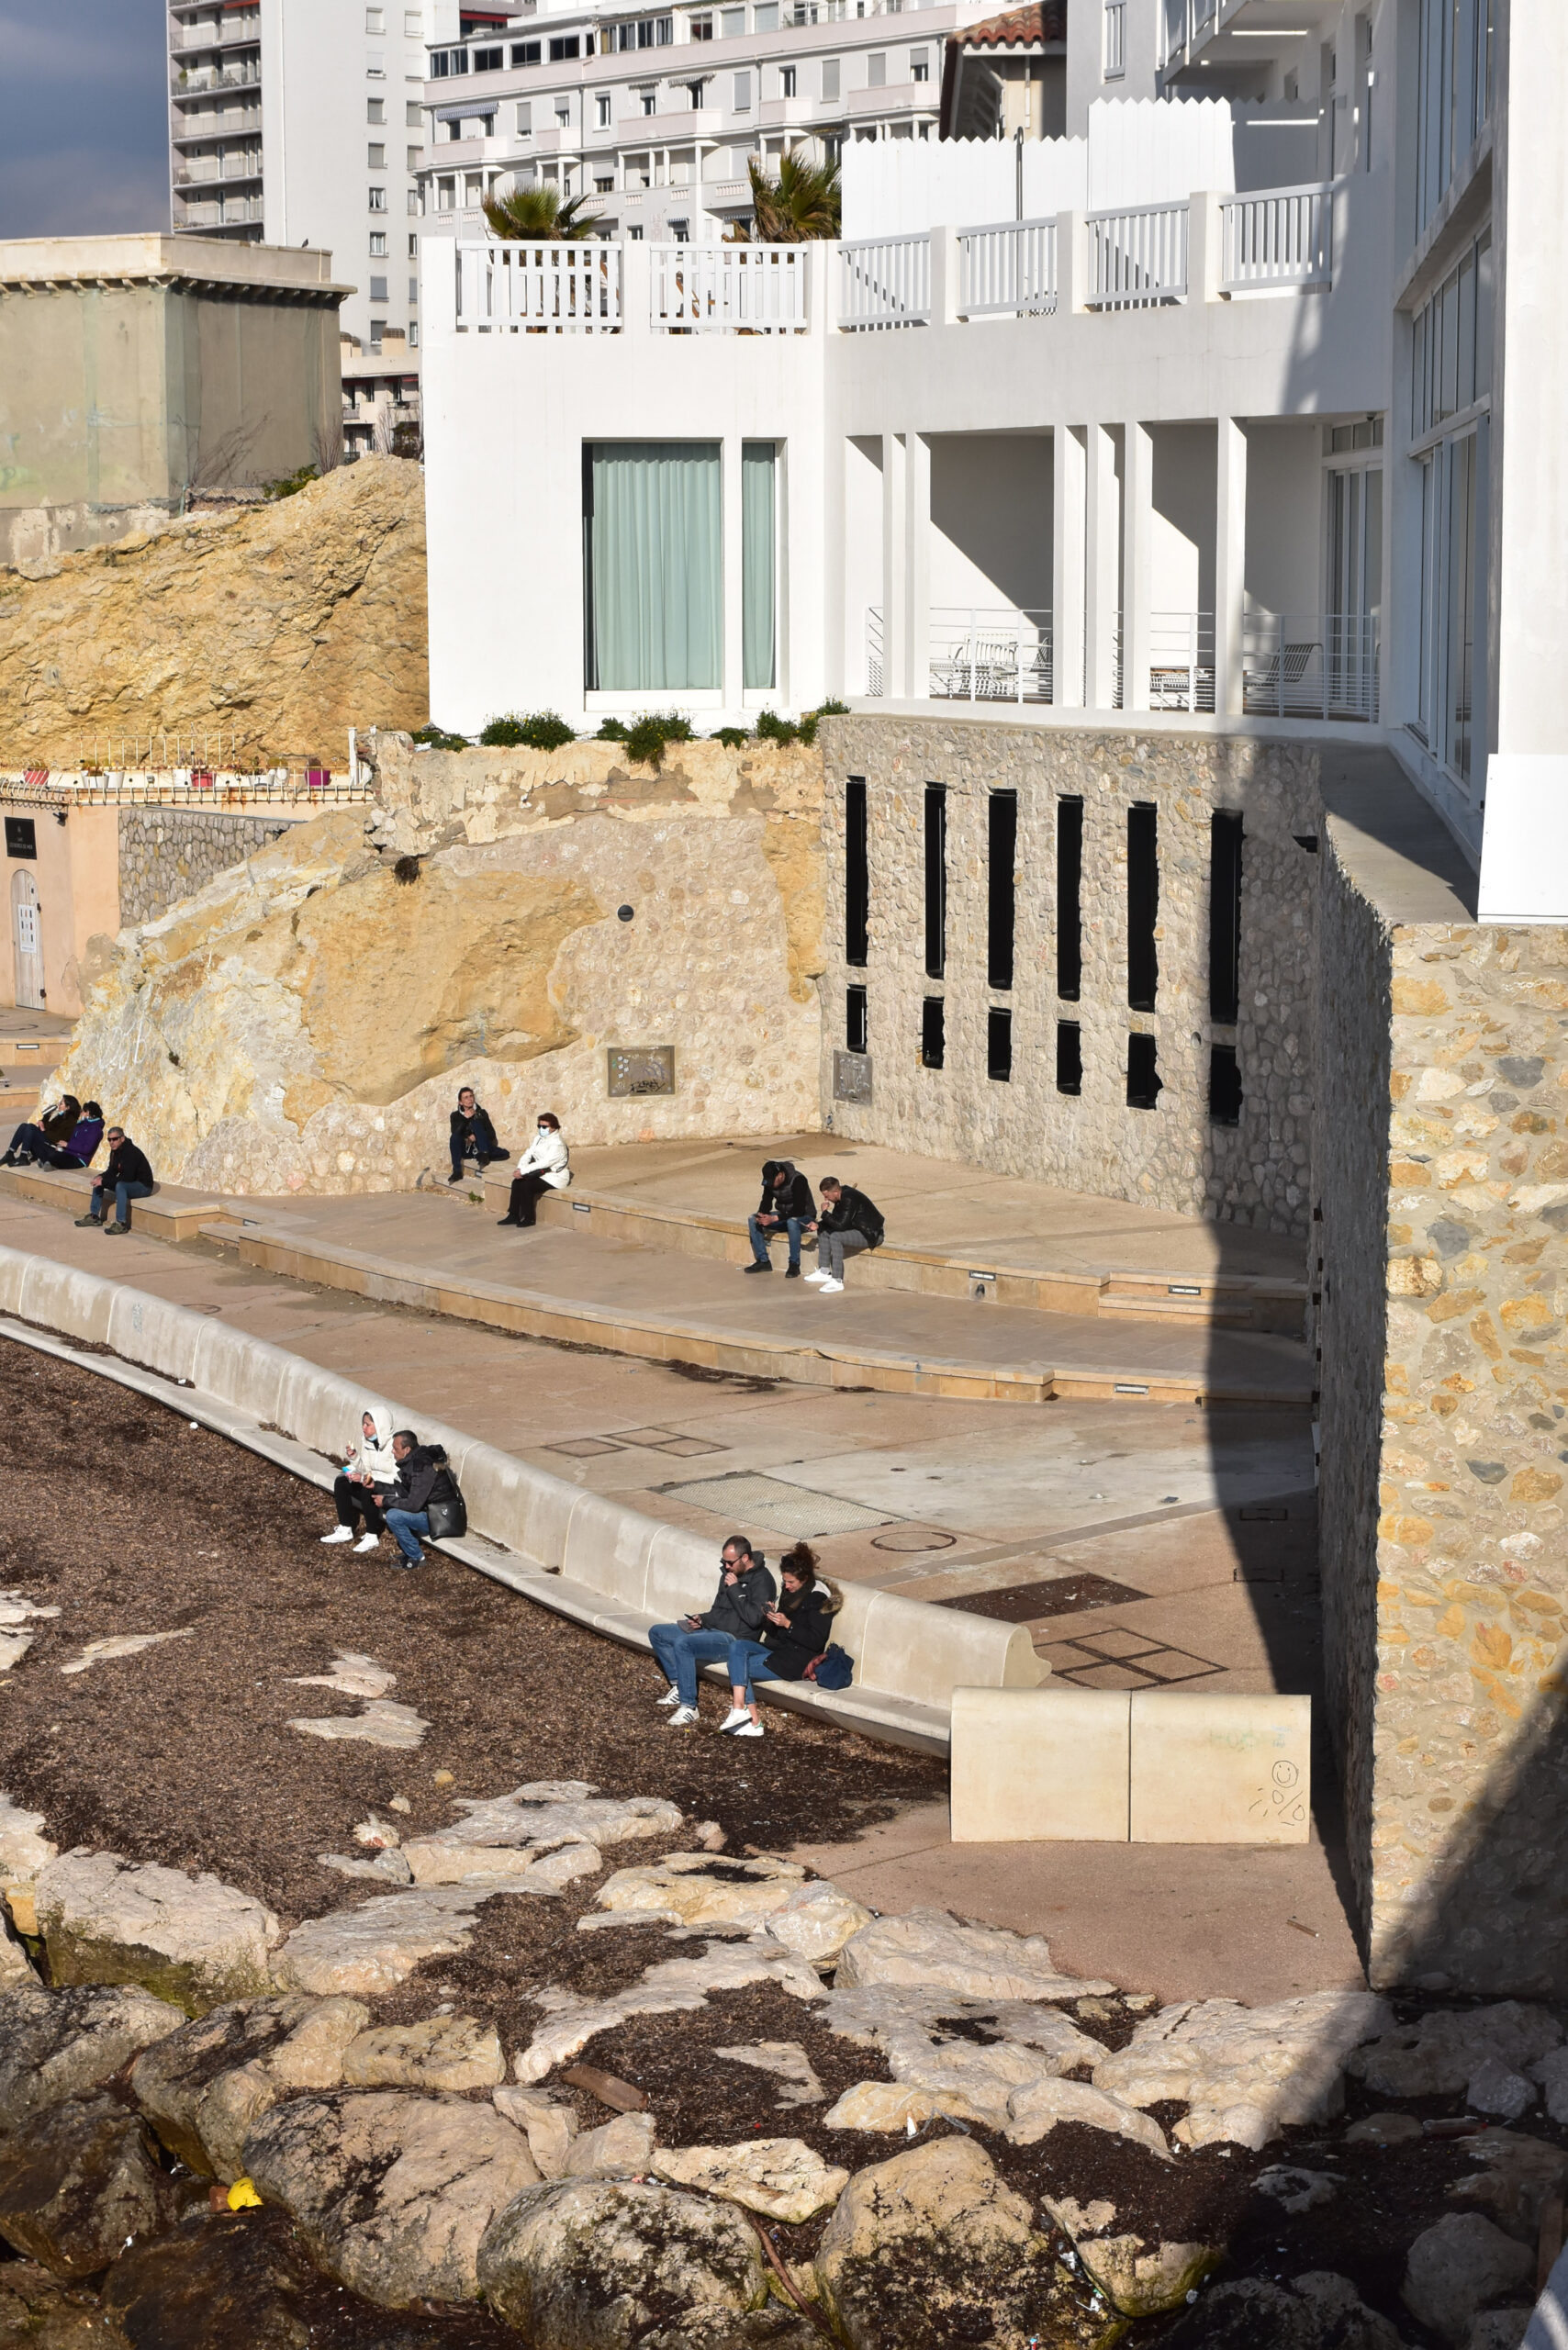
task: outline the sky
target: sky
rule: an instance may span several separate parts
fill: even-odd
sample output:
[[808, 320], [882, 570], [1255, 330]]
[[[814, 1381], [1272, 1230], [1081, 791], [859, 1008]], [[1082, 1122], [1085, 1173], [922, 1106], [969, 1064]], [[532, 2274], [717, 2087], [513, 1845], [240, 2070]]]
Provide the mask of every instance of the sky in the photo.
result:
[[167, 229], [169, 224], [164, 0], [0, 0], [0, 238]]

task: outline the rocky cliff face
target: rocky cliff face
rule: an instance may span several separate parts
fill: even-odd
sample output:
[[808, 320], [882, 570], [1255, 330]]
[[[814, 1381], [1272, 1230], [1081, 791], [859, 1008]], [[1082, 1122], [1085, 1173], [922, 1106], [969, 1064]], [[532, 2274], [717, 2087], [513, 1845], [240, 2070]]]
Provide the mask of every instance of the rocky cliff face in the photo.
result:
[[[233, 1192], [370, 1192], [409, 1188], [426, 1168], [445, 1175], [446, 1119], [461, 1083], [475, 1083], [509, 1146], [549, 1106], [578, 1143], [786, 1129], [816, 1117], [823, 909], [820, 754], [801, 747], [674, 745], [661, 772], [627, 767], [617, 744], [575, 744], [562, 752], [416, 753], [405, 735], [375, 741], [381, 800], [371, 811], [340, 811], [297, 828], [143, 928], [94, 943], [88, 999], [61, 1083], [125, 1118], [162, 1178]], [[618, 1100], [609, 1093], [607, 1047], [674, 1046], [675, 1092]]]
[[414, 463], [374, 457], [338, 471], [285, 501], [215, 515], [198, 514], [159, 532], [0, 576], [0, 764], [74, 766], [86, 747], [138, 735], [213, 729], [246, 764], [298, 764], [309, 755], [343, 767], [348, 727], [422, 726], [428, 714], [427, 621], [422, 474]]

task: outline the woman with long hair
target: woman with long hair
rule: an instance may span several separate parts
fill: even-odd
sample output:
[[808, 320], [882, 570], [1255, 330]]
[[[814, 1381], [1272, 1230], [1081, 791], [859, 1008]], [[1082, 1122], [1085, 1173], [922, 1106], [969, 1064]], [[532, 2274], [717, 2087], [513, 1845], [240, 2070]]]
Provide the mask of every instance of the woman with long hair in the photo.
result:
[[842, 1594], [834, 1583], [819, 1576], [817, 1554], [802, 1541], [787, 1551], [779, 1561], [780, 1591], [777, 1605], [767, 1610], [760, 1638], [753, 1640], [732, 1639], [729, 1655], [733, 1708], [721, 1728], [724, 1734], [757, 1738], [764, 1734], [754, 1693], [754, 1683], [764, 1680], [800, 1681], [830, 1644], [833, 1620], [844, 1603]]

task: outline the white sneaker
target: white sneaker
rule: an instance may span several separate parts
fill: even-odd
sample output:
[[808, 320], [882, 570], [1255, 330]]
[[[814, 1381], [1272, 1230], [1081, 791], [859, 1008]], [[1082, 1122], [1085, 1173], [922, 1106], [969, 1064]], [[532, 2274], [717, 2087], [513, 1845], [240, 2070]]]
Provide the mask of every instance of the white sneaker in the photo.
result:
[[668, 1717], [667, 1727], [685, 1729], [695, 1725], [699, 1719], [699, 1710], [695, 1707], [678, 1706]]
[[679, 1705], [678, 1690], [674, 1684], [670, 1684], [663, 1695], [654, 1702], [662, 1707], [673, 1707]]
[[373, 1533], [366, 1531], [354, 1545], [355, 1554], [364, 1554], [376, 1550], [379, 1545], [379, 1537]]
[[820, 1268], [803, 1276], [806, 1281], [812, 1283], [821, 1283], [828, 1281], [831, 1277], [825, 1269]]
[[742, 1723], [750, 1720], [749, 1710], [745, 1706], [733, 1708], [720, 1726], [721, 1731], [727, 1733], [734, 1731]]
[[759, 1738], [765, 1735], [761, 1723], [752, 1719], [748, 1716], [743, 1723], [735, 1727], [730, 1734], [737, 1738]]
[[324, 1546], [333, 1546], [348, 1542], [353, 1539], [352, 1528], [340, 1525], [326, 1536], [319, 1539]]
[[845, 1285], [842, 1281], [829, 1276], [821, 1281], [819, 1294], [839, 1293], [843, 1292]]

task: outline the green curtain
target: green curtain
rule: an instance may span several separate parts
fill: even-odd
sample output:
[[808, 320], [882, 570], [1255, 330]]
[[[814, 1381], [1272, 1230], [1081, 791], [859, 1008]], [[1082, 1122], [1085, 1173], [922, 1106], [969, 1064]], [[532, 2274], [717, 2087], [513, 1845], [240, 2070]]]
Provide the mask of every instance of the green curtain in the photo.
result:
[[719, 688], [722, 681], [722, 581], [720, 448], [716, 442], [631, 442], [588, 444], [585, 453], [585, 532], [587, 564], [587, 682], [590, 688], [611, 690]]
[[775, 443], [745, 442], [742, 450], [743, 589], [743, 684], [745, 688], [770, 688], [776, 685], [776, 564]]

